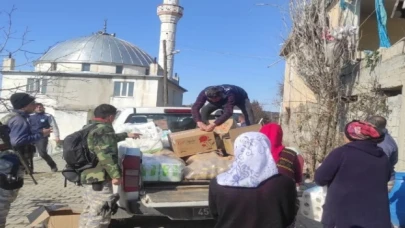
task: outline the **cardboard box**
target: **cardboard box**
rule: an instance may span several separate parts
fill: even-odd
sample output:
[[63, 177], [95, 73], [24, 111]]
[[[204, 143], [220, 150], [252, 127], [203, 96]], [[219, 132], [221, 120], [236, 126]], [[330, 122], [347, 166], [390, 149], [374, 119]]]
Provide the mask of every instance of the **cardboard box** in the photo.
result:
[[44, 227], [51, 228], [76, 228], [79, 226], [79, 222], [80, 214], [79, 210], [75, 210], [70, 207], [66, 205], [53, 205], [49, 206], [42, 206], [36, 209], [30, 214], [27, 217], [30, 223], [29, 227], [35, 227], [39, 225], [47, 225]]
[[216, 140], [213, 132], [206, 132], [199, 129], [190, 130], [173, 133], [169, 135], [170, 140], [174, 153], [179, 157], [185, 157], [200, 153], [208, 152], [212, 151], [217, 150]]
[[[222, 136], [223, 136], [229, 133], [230, 130], [235, 128], [237, 127], [236, 123], [233, 118], [231, 118], [227, 120], [227, 121], [220, 125], [215, 127], [214, 132], [219, 135]], [[212, 123], [216, 120], [210, 120], [209, 123]]]
[[223, 141], [224, 150], [225, 150], [227, 154], [232, 155], [234, 155], [234, 148], [233, 144], [234, 145], [230, 138], [225, 138], [221, 141]]
[[249, 126], [236, 128], [229, 131], [229, 138], [230, 138], [233, 143], [237, 137], [242, 134], [248, 132], [259, 132], [262, 126], [263, 125], [257, 124], [253, 125], [251, 125]]
[[241, 127], [229, 130], [229, 132], [228, 134], [223, 136], [222, 141], [222, 146], [221, 148], [225, 150], [228, 153], [226, 154], [234, 155], [234, 142], [238, 136], [239, 136], [244, 133], [249, 132], [259, 132], [262, 126], [263, 125], [257, 124], [256, 125], [252, 125], [245, 127]]

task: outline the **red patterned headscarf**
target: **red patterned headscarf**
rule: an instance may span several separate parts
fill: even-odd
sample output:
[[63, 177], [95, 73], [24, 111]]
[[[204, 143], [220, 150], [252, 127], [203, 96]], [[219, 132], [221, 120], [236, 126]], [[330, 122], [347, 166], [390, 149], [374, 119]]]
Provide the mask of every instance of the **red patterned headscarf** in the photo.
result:
[[384, 133], [376, 127], [370, 123], [364, 121], [360, 121], [354, 120], [346, 125], [345, 130], [345, 134], [348, 139], [352, 141], [362, 141], [369, 140], [374, 141], [378, 143], [382, 142], [384, 139]]

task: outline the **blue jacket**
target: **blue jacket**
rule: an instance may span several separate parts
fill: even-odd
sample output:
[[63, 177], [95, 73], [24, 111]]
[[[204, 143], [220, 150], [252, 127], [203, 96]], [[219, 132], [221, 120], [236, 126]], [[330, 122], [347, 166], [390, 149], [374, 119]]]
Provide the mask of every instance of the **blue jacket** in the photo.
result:
[[395, 177], [395, 172], [394, 168], [398, 161], [398, 147], [395, 141], [392, 137], [388, 132], [387, 130], [384, 130], [385, 136], [384, 141], [377, 145], [383, 149], [384, 153], [388, 156], [390, 164], [392, 177], [391, 178], [392, 181]]
[[45, 113], [34, 113], [29, 116], [29, 122], [31, 126], [31, 129], [33, 133], [40, 132], [43, 130], [41, 129], [49, 129], [51, 126], [53, 129], [53, 135], [54, 133], [55, 137], [59, 137], [59, 130], [55, 120], [51, 114]]
[[10, 129], [10, 140], [13, 147], [25, 146], [26, 145], [31, 144], [41, 139], [42, 137], [42, 133], [32, 133], [31, 128], [28, 121], [29, 115], [26, 113], [22, 112], [18, 110], [13, 110], [13, 112], [20, 114], [13, 117], [9, 120], [7, 124]]

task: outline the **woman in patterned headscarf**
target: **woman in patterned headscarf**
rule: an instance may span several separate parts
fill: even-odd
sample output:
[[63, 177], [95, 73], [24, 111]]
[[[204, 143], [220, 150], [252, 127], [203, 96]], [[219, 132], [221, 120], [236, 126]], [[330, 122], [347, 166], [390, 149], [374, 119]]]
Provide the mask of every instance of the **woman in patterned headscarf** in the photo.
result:
[[235, 141], [234, 147], [235, 155], [235, 160], [230, 169], [226, 172], [219, 175], [211, 181], [209, 193], [209, 204], [212, 214], [217, 222], [215, 228], [222, 228], [249, 227], [262, 228], [285, 228], [293, 223], [295, 215], [295, 204], [296, 194], [295, 183], [291, 178], [278, 174], [278, 170], [275, 161], [269, 152], [270, 148], [270, 143], [266, 136], [258, 132], [250, 132], [240, 135]]
[[322, 222], [326, 228], [343, 227], [391, 228], [387, 183], [390, 179], [390, 167], [388, 159], [382, 149], [376, 145], [384, 139], [384, 134], [372, 124], [360, 121], [352, 121], [346, 125], [345, 132], [346, 140], [346, 144], [332, 151], [325, 159], [321, 165], [316, 171], [315, 176], [315, 182], [319, 185], [328, 187], [326, 199], [323, 210]]

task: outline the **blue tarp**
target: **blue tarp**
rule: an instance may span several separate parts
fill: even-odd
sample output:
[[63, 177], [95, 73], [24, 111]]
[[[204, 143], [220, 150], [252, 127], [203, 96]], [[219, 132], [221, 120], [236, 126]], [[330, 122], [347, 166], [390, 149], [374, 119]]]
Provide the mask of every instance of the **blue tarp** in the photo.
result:
[[345, 0], [340, 0], [340, 6], [344, 11], [347, 7]]
[[379, 36], [380, 43], [380, 47], [384, 47], [387, 48], [391, 46], [390, 40], [388, 36], [387, 28], [386, 23], [387, 25], [387, 15], [384, 4], [384, 0], [375, 0], [375, 4], [377, 20]]

